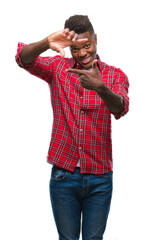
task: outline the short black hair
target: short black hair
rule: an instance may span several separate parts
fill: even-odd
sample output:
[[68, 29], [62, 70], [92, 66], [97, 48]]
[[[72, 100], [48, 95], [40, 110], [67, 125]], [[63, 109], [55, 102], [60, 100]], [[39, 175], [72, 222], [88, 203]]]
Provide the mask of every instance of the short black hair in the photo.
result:
[[73, 30], [78, 34], [80, 34], [86, 32], [90, 32], [92, 34], [94, 33], [94, 29], [87, 15], [73, 15], [75, 16], [71, 16], [69, 19], [68, 18], [65, 22], [64, 28], [69, 28], [70, 31]]

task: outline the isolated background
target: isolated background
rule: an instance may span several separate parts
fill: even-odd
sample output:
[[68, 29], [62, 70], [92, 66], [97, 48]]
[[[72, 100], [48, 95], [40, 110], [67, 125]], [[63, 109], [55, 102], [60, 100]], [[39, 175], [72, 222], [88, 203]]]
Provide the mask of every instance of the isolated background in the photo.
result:
[[[53, 218], [49, 196], [49, 181], [51, 170], [51, 166], [46, 162], [46, 158], [50, 140], [53, 117], [51, 107], [49, 89], [47, 83], [29, 74], [15, 64], [15, 55], [18, 42], [31, 43], [42, 39], [52, 33], [63, 28], [64, 22], [69, 16], [76, 14], [85, 14], [89, 16], [95, 28], [98, 38], [98, 52], [102, 61], [120, 68], [128, 75], [130, 82], [130, 112], [123, 118], [117, 121], [112, 117], [112, 130], [114, 166], [114, 192], [112, 202], [111, 211], [109, 216], [107, 228], [104, 236], [104, 240], [128, 240], [145, 239], [144, 226], [145, 203], [144, 184], [144, 170], [145, 166], [144, 141], [145, 130], [144, 125], [145, 120], [144, 107], [144, 91], [145, 87], [144, 70], [145, 41], [144, 26], [145, 19], [144, 12], [144, 0], [124, 0], [120, 1], [114, 0], [70, 1], [66, 0], [56, 1], [41, 0], [41, 1], [28, 0], [22, 1], [14, 0], [1, 3], [1, 12], [0, 16], [1, 28], [0, 44], [1, 48], [0, 64], [1, 68], [0, 85], [0, 229], [0, 240], [7, 240], [11, 239], [20, 240], [28, 240], [33, 239], [38, 240], [57, 239], [57, 234]], [[56, 55], [51, 51], [47, 51], [44, 55]], [[66, 56], [70, 56], [69, 50], [66, 50]]]

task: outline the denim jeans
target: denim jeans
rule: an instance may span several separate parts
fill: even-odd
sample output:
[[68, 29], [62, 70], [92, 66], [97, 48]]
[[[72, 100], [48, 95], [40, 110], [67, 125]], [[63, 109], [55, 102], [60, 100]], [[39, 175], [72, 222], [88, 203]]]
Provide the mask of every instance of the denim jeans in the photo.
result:
[[82, 240], [102, 240], [106, 225], [111, 202], [112, 192], [112, 172], [100, 175], [84, 174], [80, 174], [79, 168], [76, 168], [74, 173], [68, 171], [64, 169], [58, 168], [57, 166], [53, 166], [51, 175], [50, 184], [50, 195], [53, 213], [55, 221], [59, 236], [59, 240], [78, 240], [80, 235], [80, 231], [82, 227]]

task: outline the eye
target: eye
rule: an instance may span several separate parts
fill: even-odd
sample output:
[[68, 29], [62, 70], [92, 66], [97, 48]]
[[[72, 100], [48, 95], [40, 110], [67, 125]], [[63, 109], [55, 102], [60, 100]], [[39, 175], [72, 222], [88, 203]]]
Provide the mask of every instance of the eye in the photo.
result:
[[90, 48], [91, 44], [86, 44], [85, 47], [86, 49]]
[[79, 50], [76, 48], [71, 48], [72, 52], [75, 53]]

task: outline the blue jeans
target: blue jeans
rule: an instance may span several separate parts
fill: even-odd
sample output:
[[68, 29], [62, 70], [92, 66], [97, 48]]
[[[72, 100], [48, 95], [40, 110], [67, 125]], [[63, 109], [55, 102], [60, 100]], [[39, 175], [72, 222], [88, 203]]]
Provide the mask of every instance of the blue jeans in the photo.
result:
[[68, 171], [57, 167], [58, 166], [53, 166], [51, 175], [50, 184], [50, 195], [53, 213], [55, 221], [59, 236], [59, 240], [78, 240], [80, 235], [81, 223], [82, 221], [82, 240], [102, 240], [106, 225], [111, 202], [112, 192], [112, 172], [101, 175], [84, 174], [80, 174], [79, 168], [76, 168], [74, 173]]

